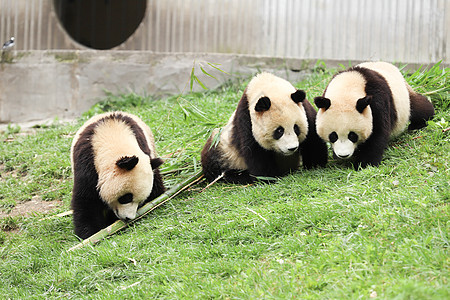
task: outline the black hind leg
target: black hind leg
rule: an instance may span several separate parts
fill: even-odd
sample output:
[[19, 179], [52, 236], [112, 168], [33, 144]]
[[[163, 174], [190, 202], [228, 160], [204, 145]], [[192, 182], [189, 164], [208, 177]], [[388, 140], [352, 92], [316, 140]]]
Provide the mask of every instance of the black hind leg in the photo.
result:
[[408, 129], [411, 130], [422, 128], [426, 126], [427, 121], [433, 118], [434, 114], [434, 108], [431, 102], [424, 96], [410, 91], [410, 108], [411, 112], [410, 117], [410, 124]]
[[204, 147], [201, 153], [201, 162], [204, 175], [206, 179], [210, 182], [212, 182], [224, 172], [225, 170], [223, 166], [222, 155], [217, 147], [211, 146], [212, 138], [210, 137]]

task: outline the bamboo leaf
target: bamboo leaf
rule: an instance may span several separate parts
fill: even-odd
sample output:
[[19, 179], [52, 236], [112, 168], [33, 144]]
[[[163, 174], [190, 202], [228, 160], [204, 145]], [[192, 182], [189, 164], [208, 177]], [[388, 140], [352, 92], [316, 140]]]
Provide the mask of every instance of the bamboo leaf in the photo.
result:
[[208, 65], [215, 69], [228, 75], [230, 75], [229, 73], [219, 68], [213, 64], [208, 62], [207, 63]]
[[254, 176], [257, 180], [266, 181], [276, 181], [279, 179], [275, 177], [263, 176]]
[[222, 128], [219, 128], [218, 132], [215, 134], [212, 140], [210, 147], [210, 149], [212, 148], [216, 148], [220, 141], [220, 137], [223, 130], [223, 126]]
[[190, 90], [192, 93], [195, 76], [195, 72], [194, 74], [195, 68], [195, 60], [194, 62], [191, 70], [190, 79]]
[[184, 118], [185, 120], [188, 119], [189, 115], [189, 111], [185, 109], [185, 108], [179, 101], [178, 104], [179, 106], [183, 112]]
[[215, 79], [217, 79], [217, 78], [210, 74], [201, 66], [200, 67], [201, 71], [206, 75]]
[[197, 76], [194, 75], [194, 79], [203, 89], [207, 90], [207, 87], [199, 80]]

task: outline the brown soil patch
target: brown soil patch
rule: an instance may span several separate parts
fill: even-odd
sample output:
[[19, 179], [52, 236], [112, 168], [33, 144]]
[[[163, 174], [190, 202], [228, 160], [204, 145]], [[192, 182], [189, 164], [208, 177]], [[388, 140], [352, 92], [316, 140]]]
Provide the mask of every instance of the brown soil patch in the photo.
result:
[[45, 201], [41, 200], [39, 196], [34, 196], [30, 201], [26, 201], [19, 203], [8, 213], [2, 212], [0, 210], [0, 218], [8, 217], [23, 216], [29, 216], [35, 213], [41, 213], [45, 214], [49, 212], [62, 205], [62, 201]]

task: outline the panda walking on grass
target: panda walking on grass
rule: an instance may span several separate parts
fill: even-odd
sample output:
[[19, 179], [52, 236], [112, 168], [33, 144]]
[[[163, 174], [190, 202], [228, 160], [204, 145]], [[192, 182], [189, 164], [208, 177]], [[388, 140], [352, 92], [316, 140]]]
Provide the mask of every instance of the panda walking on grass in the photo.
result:
[[330, 142], [336, 157], [342, 159], [353, 158], [355, 168], [379, 165], [390, 138], [398, 136], [405, 130], [410, 121], [408, 129], [418, 129], [426, 126], [426, 121], [431, 119], [434, 115], [434, 108], [432, 104], [426, 97], [415, 92], [407, 83], [397, 67], [389, 63], [383, 62], [366, 62], [336, 74], [329, 83], [323, 95], [315, 98], [315, 104], [319, 109], [316, 121], [318, 135], [325, 141]]

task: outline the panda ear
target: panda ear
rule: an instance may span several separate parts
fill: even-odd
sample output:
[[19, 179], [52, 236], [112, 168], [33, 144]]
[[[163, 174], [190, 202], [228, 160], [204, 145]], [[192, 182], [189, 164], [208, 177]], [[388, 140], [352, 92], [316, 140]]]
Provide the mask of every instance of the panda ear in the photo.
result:
[[291, 94], [291, 98], [295, 103], [299, 103], [304, 101], [306, 97], [306, 93], [302, 90], [295, 90], [297, 91]]
[[331, 103], [330, 99], [326, 98], [322, 96], [318, 96], [320, 97], [315, 97], [314, 100], [315, 105], [320, 109], [320, 108], [324, 108], [324, 110], [326, 110], [330, 107]]
[[128, 170], [128, 171], [133, 169], [135, 167], [139, 160], [139, 158], [135, 156], [126, 156], [122, 157], [116, 161], [116, 164], [119, 168]]
[[155, 169], [162, 165], [164, 161], [160, 158], [155, 158], [151, 159], [151, 165], [152, 169]]
[[361, 98], [359, 99], [356, 104], [356, 108], [359, 113], [362, 113], [364, 110], [370, 103], [372, 99], [372, 96], [370, 95], [365, 96], [367, 97]]
[[268, 111], [271, 106], [271, 101], [268, 97], [264, 96], [265, 97], [261, 97], [256, 104], [255, 109], [255, 111], [260, 112]]

